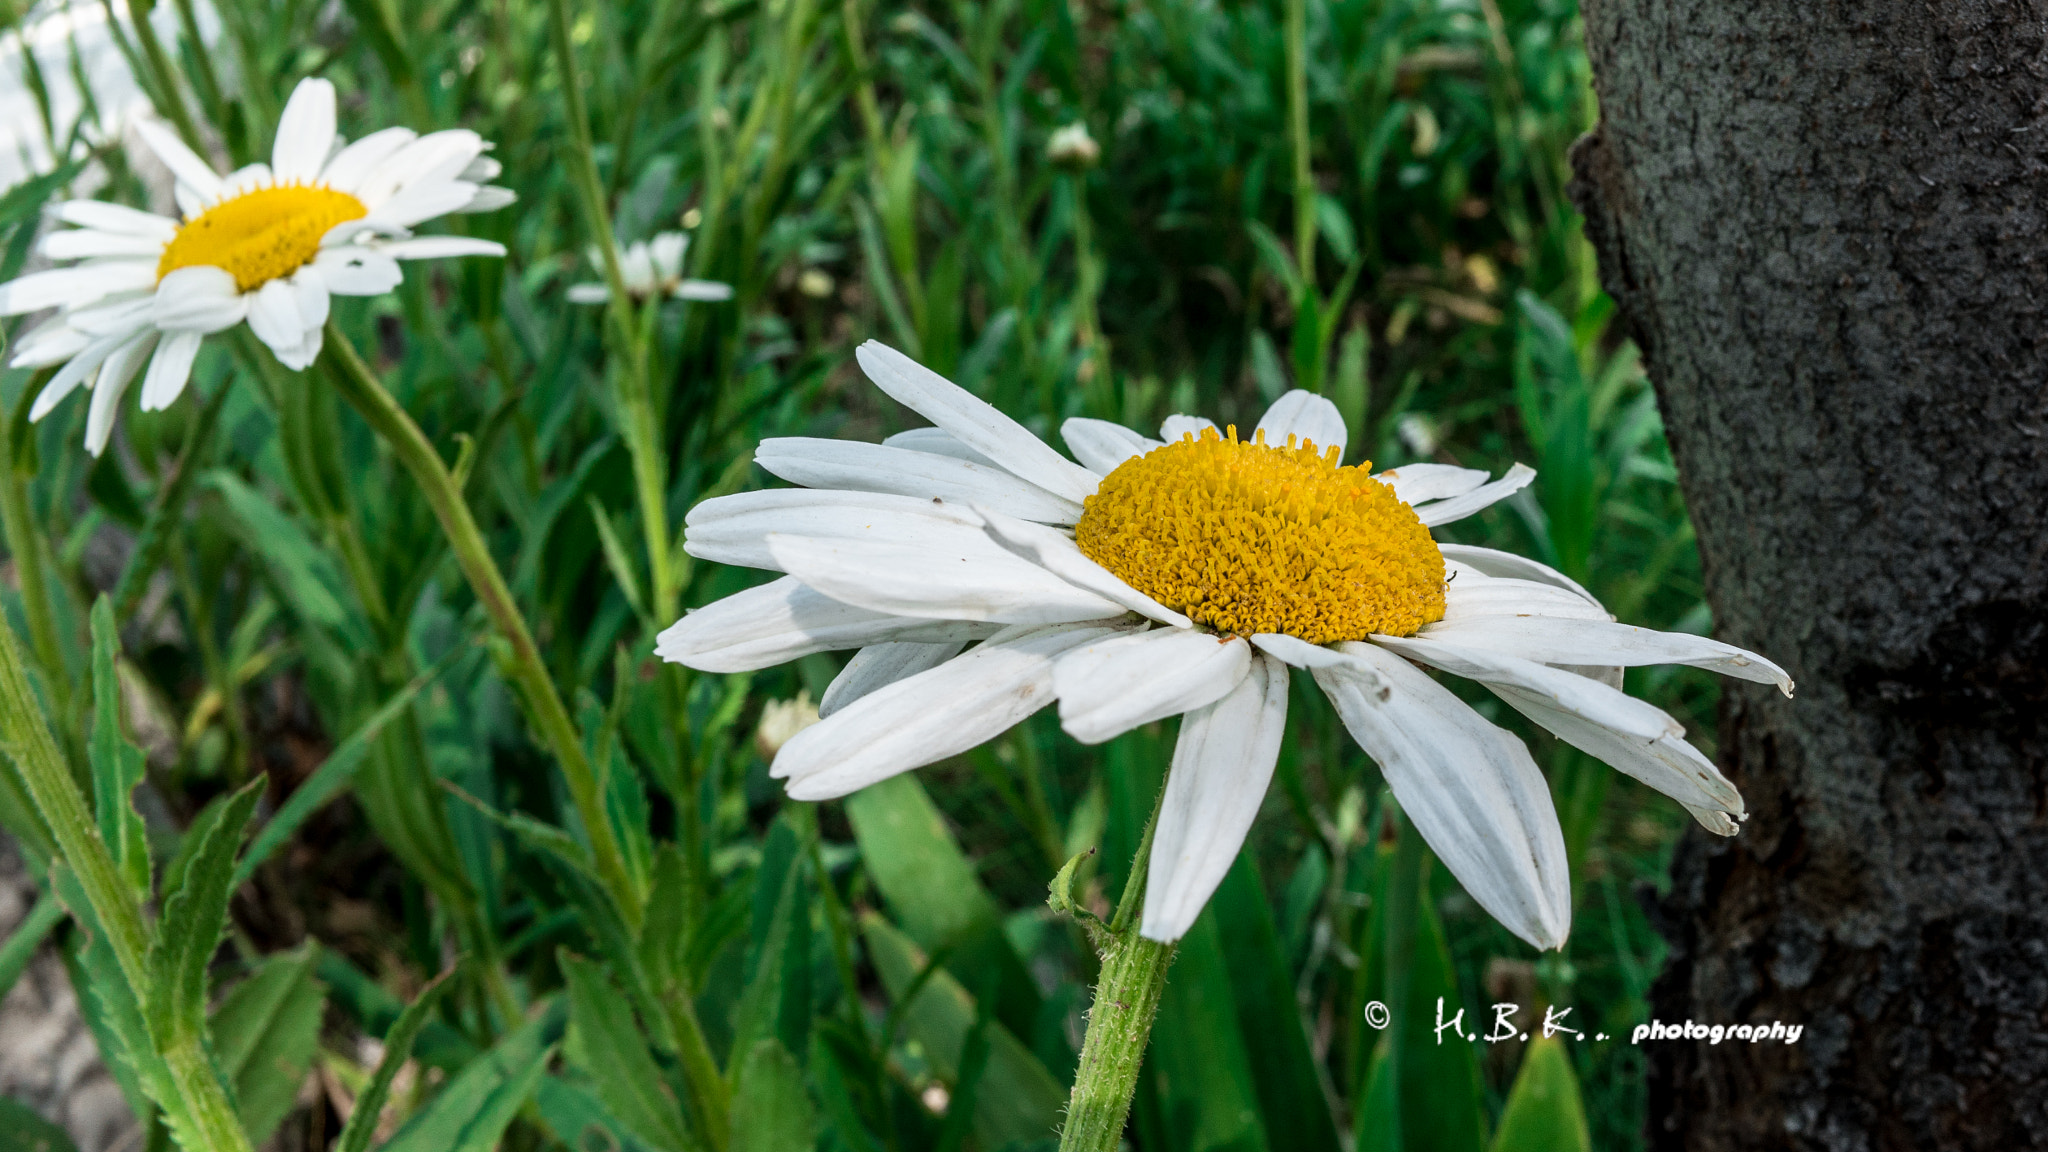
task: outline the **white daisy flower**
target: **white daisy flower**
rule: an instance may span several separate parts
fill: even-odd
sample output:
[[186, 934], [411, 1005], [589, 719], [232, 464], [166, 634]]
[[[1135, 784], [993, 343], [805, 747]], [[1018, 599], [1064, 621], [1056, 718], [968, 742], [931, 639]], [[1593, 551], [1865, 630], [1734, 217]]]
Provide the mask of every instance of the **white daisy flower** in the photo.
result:
[[[733, 286], [721, 282], [683, 278], [682, 271], [689, 238], [681, 232], [662, 232], [650, 241], [636, 241], [619, 251], [620, 271], [628, 292], [637, 302], [660, 296], [697, 301], [723, 301], [732, 298]], [[606, 283], [576, 283], [568, 289], [569, 301], [580, 304], [603, 304], [610, 300], [610, 292]], [[593, 245], [586, 254], [592, 266], [603, 267], [602, 253]]]
[[272, 159], [222, 176], [165, 128], [147, 121], [136, 124], [141, 137], [172, 172], [182, 221], [92, 199], [59, 205], [56, 217], [76, 227], [51, 232], [41, 245], [46, 258], [77, 263], [0, 283], [0, 317], [58, 308], [59, 314], [21, 339], [11, 366], [37, 368], [63, 364], [36, 399], [30, 416], [38, 421], [78, 387], [93, 392], [85, 445], [97, 456], [108, 443], [122, 396], [146, 363], [140, 403], [145, 412], [166, 408], [182, 394], [203, 337], [245, 322], [288, 368], [309, 367], [320, 350], [331, 295], [383, 295], [402, 281], [398, 260], [506, 254], [496, 242], [455, 236], [412, 237], [412, 227], [449, 213], [489, 211], [513, 202], [511, 191], [486, 184], [502, 170], [476, 132], [458, 129], [421, 135], [391, 127], [344, 146], [336, 131], [335, 90], [326, 79], [299, 83], [282, 113]]
[[1792, 689], [1784, 670], [1762, 657], [1711, 639], [1620, 625], [1578, 584], [1540, 563], [1489, 548], [1435, 543], [1429, 529], [1468, 516], [1529, 484], [1535, 472], [1519, 464], [1495, 482], [1477, 470], [1422, 463], [1373, 474], [1340, 465], [1346, 427], [1330, 401], [1296, 390], [1273, 404], [1249, 439], [1193, 416], [1168, 418], [1159, 441], [1107, 421], [1072, 418], [1061, 429], [1076, 465], [998, 411], [895, 351], [870, 341], [857, 359], [879, 388], [936, 424], [871, 444], [796, 437], [763, 442], [756, 461], [798, 487], [707, 500], [688, 515], [687, 550], [698, 558], [781, 571], [786, 577], [694, 611], [658, 638], [662, 657], [713, 673], [754, 670], [829, 649], [860, 649], [820, 702], [821, 721], [783, 744], [772, 766], [794, 799], [825, 800], [970, 749], [1056, 700], [1067, 732], [1093, 744], [1157, 719], [1184, 713], [1155, 837], [1140, 931], [1165, 942], [1184, 935], [1237, 856], [1270, 782], [1284, 730], [1291, 672], [1309, 673], [1380, 769], [1411, 821], [1471, 895], [1510, 930], [1541, 949], [1562, 945], [1571, 924], [1565, 845], [1545, 780], [1525, 746], [1458, 699], [1423, 669], [1473, 678], [1558, 737], [1677, 799], [1713, 832], [1733, 834], [1744, 811], [1740, 795], [1665, 712], [1619, 691], [1622, 666], [1682, 663]]

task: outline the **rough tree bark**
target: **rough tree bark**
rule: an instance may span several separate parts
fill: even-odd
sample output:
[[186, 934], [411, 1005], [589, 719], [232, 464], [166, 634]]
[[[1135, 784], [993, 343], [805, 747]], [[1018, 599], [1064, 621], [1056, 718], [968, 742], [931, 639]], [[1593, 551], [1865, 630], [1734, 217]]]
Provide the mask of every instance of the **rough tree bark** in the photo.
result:
[[1659, 1149], [2005, 1149], [2048, 1146], [2048, 315], [2048, 3], [2016, 0], [1584, 0], [1602, 126], [1574, 150], [1575, 194], [1601, 258], [1602, 277], [1644, 350], [1694, 517], [1719, 632], [1788, 664], [1800, 683], [1796, 701], [1731, 684], [1722, 713], [1723, 757], [1755, 813], [1735, 841], [1688, 840], [1663, 907], [1675, 957], [1652, 997], [1661, 1020], [1804, 1022], [1799, 1045], [1666, 1043], [1652, 1047], [1651, 1143]]

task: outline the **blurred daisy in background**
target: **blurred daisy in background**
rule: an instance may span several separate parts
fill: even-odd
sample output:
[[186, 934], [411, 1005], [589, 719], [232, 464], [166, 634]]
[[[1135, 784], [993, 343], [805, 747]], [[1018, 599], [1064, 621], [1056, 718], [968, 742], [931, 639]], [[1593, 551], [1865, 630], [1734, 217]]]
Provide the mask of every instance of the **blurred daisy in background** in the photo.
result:
[[1688, 664], [1792, 690], [1785, 672], [1762, 657], [1704, 637], [1617, 624], [1587, 591], [1546, 565], [1495, 549], [1436, 543], [1429, 529], [1470, 515], [1528, 485], [1536, 473], [1518, 464], [1497, 481], [1476, 470], [1424, 462], [1382, 472], [1341, 466], [1346, 426], [1331, 402], [1297, 389], [1274, 403], [1248, 439], [1194, 416], [1169, 417], [1158, 441], [1107, 421], [1071, 418], [1061, 432], [1078, 465], [987, 404], [888, 347], [869, 341], [856, 355], [881, 390], [936, 424], [871, 444], [803, 437], [763, 441], [756, 462], [799, 487], [708, 500], [689, 513], [686, 545], [692, 556], [788, 574], [688, 615], [658, 639], [662, 657], [713, 673], [754, 670], [830, 649], [860, 649], [819, 702], [822, 719], [782, 743], [771, 770], [798, 800], [825, 800], [973, 748], [1056, 700], [1064, 730], [1091, 745], [1177, 713], [1183, 717], [1150, 858], [1141, 932], [1165, 942], [1185, 934], [1237, 856], [1268, 787], [1284, 735], [1290, 675], [1308, 672], [1380, 769], [1404, 812], [1474, 899], [1536, 948], [1558, 948], [1570, 929], [1570, 891], [1563, 837], [1546, 782], [1524, 744], [1465, 704], [1424, 669], [1472, 678], [1558, 737], [1675, 798], [1713, 832], [1735, 833], [1742, 798], [1667, 713], [1620, 691], [1622, 666]]
[[345, 146], [337, 134], [335, 90], [326, 79], [300, 82], [283, 111], [270, 164], [252, 164], [223, 177], [163, 126], [142, 121], [138, 133], [171, 171], [181, 220], [97, 200], [71, 200], [55, 209], [58, 219], [75, 227], [53, 231], [41, 242], [43, 256], [72, 266], [28, 274], [0, 286], [0, 317], [58, 308], [57, 315], [18, 340], [12, 367], [61, 367], [36, 397], [30, 417], [38, 421], [77, 388], [92, 391], [85, 445], [96, 456], [108, 443], [121, 400], [139, 373], [143, 411], [165, 409], [182, 394], [203, 338], [245, 322], [287, 368], [303, 371], [318, 355], [332, 295], [383, 295], [403, 281], [398, 260], [505, 254], [496, 242], [456, 236], [413, 237], [411, 228], [450, 213], [490, 211], [513, 202], [512, 192], [487, 184], [501, 169], [478, 134], [460, 128], [421, 136], [407, 128], [387, 128]]
[[[726, 301], [733, 296], [733, 286], [721, 282], [683, 278], [682, 271], [689, 240], [685, 234], [671, 231], [657, 234], [651, 241], [636, 241], [619, 250], [620, 272], [628, 293], [637, 302], [659, 297], [699, 301]], [[608, 286], [600, 281], [572, 284], [568, 290], [569, 301], [580, 304], [604, 304], [611, 298]], [[586, 253], [593, 267], [603, 268], [602, 253], [593, 245]]]

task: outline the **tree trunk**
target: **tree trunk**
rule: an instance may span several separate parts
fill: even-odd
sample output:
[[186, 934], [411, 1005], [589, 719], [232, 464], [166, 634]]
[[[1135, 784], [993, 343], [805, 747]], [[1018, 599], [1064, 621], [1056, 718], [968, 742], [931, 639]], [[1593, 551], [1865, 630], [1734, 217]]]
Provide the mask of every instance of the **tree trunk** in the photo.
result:
[[1964, 0], [1584, 0], [1602, 125], [1574, 149], [1575, 187], [1608, 289], [1645, 354], [1698, 531], [1709, 597], [1722, 636], [1787, 664], [1800, 684], [1796, 701], [1730, 681], [1722, 713], [1722, 758], [1754, 813], [1737, 839], [1688, 836], [1662, 910], [1674, 957], [1652, 996], [1662, 1021], [1803, 1023], [1799, 1043], [1651, 1042], [1651, 1146], [1661, 1149], [2006, 1149], [2048, 1146], [2048, 316], [2048, 3]]

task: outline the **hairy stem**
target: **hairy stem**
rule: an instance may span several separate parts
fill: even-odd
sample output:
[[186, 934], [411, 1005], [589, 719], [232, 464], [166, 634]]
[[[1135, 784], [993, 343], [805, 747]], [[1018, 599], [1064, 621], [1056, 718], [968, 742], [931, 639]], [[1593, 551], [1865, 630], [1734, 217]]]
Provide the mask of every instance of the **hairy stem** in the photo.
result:
[[1178, 945], [1143, 938], [1135, 922], [1149, 874], [1149, 858], [1164, 793], [1163, 783], [1108, 930], [1097, 937], [1102, 949], [1102, 963], [1059, 1148], [1061, 1152], [1114, 1152], [1118, 1149], [1160, 999]]

